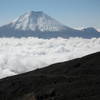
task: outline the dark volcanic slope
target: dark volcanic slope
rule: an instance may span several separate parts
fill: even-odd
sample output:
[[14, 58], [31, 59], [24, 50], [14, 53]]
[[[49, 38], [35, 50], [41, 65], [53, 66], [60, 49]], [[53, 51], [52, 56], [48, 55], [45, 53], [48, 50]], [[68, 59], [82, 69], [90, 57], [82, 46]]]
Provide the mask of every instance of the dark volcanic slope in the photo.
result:
[[73, 60], [52, 65], [42, 69], [38, 69], [34, 71], [29, 72], [24, 74], [14, 76], [0, 80], [0, 100], [100, 100], [100, 52], [99, 52], [85, 57]]

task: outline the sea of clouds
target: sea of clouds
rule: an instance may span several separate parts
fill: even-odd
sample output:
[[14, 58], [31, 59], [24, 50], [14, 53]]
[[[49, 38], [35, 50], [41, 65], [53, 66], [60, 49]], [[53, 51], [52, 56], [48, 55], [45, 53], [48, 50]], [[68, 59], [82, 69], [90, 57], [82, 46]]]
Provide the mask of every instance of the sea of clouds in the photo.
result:
[[54, 63], [71, 60], [72, 59], [81, 57], [95, 52], [100, 51], [100, 38], [85, 39], [79, 38], [71, 38], [67, 39], [59, 38], [47, 39], [43, 39], [28, 37], [30, 38], [0, 38], [0, 78], [3, 78], [9, 76], [26, 72], [33, 70], [37, 68], [45, 67], [46, 66]]

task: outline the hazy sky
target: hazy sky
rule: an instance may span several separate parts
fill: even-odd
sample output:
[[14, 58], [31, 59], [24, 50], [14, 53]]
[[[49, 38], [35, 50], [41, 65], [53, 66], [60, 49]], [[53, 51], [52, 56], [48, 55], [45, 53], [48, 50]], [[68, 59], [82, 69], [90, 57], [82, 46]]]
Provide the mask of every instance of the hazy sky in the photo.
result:
[[62, 23], [68, 26], [76, 28], [85, 27], [89, 27], [89, 26], [93, 27], [100, 28], [100, 0], [0, 0], [0, 25], [2, 25], [8, 23], [13, 19], [14, 19], [19, 16], [28, 11], [32, 11], [30, 10], [37, 11], [42, 11], [48, 14], [48, 15], [53, 17]]

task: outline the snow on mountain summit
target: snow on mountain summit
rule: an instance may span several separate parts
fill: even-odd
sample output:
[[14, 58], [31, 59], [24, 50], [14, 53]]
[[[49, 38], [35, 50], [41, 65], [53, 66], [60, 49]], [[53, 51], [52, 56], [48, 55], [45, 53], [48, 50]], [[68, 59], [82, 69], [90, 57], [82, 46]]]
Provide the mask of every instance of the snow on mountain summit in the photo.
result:
[[40, 11], [36, 12], [35, 11], [32, 11], [28, 12], [19, 17], [11, 22], [10, 25], [12, 28], [21, 30], [25, 30], [40, 31], [61, 31], [66, 29], [67, 27], [57, 21], [46, 14], [44, 12]]
[[[100, 32], [98, 32], [95, 28], [91, 28], [91, 27], [83, 29], [84, 30], [79, 30], [72, 28], [66, 26], [62, 24], [58, 21], [44, 13], [45, 12], [39, 11], [29, 11], [31, 12], [27, 12], [17, 18], [8, 24], [4, 25], [0, 27], [0, 37], [35, 37], [47, 39], [51, 38], [64, 37], [62, 38], [75, 37], [89, 38], [96, 37], [100, 37]], [[42, 33], [46, 33], [47, 34], [42, 34]]]

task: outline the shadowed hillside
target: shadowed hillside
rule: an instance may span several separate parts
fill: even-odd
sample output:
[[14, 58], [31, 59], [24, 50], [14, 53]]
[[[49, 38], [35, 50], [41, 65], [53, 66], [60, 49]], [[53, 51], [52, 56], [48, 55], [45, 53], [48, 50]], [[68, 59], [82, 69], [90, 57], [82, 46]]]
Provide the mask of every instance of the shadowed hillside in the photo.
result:
[[51, 65], [47, 67], [26, 73], [10, 77], [6, 78], [0, 80], [0, 100], [99, 100], [100, 98], [100, 52], [93, 54], [77, 59], [66, 62], [59, 63]]

